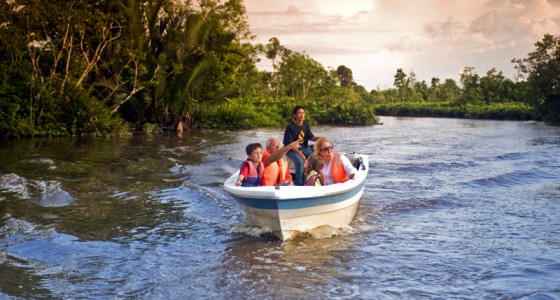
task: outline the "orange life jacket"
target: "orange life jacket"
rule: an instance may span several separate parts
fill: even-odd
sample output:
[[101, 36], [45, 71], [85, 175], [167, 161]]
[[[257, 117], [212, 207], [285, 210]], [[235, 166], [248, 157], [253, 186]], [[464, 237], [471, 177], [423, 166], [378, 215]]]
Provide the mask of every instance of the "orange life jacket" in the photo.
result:
[[333, 159], [331, 167], [331, 178], [332, 176], [334, 182], [337, 183], [341, 183], [346, 181], [349, 179], [345, 171], [344, 167], [340, 153], [334, 153]]
[[[288, 172], [288, 164], [284, 162], [283, 158], [272, 163], [264, 168], [264, 175], [263, 177], [264, 185], [268, 186], [272, 186], [280, 184], [286, 181], [286, 175]], [[271, 155], [269, 153], [268, 156], [266, 150], [263, 154], [263, 160]]]

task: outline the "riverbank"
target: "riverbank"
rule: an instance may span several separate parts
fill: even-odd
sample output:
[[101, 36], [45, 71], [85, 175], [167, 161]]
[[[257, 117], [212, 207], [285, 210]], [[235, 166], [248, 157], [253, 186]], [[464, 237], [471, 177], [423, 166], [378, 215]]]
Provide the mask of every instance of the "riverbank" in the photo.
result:
[[399, 116], [422, 117], [436, 117], [457, 118], [480, 119], [503, 120], [542, 120], [536, 108], [527, 104], [518, 102], [492, 103], [493, 104], [475, 105], [469, 104], [463, 105], [459, 105], [449, 102], [408, 102], [404, 103], [387, 103], [374, 105], [374, 109], [377, 115], [382, 116]]

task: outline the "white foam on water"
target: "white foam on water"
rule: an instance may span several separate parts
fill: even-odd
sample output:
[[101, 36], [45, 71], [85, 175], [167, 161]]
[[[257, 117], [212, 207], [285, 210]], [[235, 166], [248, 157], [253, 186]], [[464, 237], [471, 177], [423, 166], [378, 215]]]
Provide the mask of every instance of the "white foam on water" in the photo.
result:
[[30, 194], [28, 186], [28, 181], [24, 178], [17, 175], [18, 174], [11, 173], [0, 176], [0, 192], [3, 191], [16, 194], [19, 197], [23, 199], [30, 199]]

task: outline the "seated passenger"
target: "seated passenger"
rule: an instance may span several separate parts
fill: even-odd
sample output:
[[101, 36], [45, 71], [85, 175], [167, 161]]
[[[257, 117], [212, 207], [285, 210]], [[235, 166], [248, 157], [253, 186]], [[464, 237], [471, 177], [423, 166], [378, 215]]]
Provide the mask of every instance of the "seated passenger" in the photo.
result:
[[291, 174], [288, 169], [288, 163], [284, 158], [284, 156], [289, 150], [296, 149], [300, 146], [298, 141], [293, 142], [283, 147], [278, 137], [270, 137], [266, 143], [266, 151], [263, 152], [262, 158], [262, 162], [264, 166], [264, 175], [261, 181], [261, 185], [269, 186], [286, 185], [294, 185]]
[[246, 146], [247, 159], [242, 163], [239, 175], [237, 180], [234, 184], [237, 186], [242, 185], [240, 186], [252, 187], [259, 186], [264, 172], [264, 166], [262, 162], [262, 145], [259, 143], [252, 143]]
[[346, 156], [339, 153], [334, 152], [332, 142], [326, 138], [320, 138], [315, 144], [315, 153], [321, 156], [324, 161], [324, 165], [322, 169], [322, 173], [326, 181], [326, 185], [337, 183], [341, 183], [354, 178], [357, 170]]
[[324, 178], [322, 175], [322, 169], [324, 164], [323, 159], [320, 155], [313, 154], [305, 161], [304, 165], [304, 169], [306, 177], [305, 186], [320, 186], [324, 185]]

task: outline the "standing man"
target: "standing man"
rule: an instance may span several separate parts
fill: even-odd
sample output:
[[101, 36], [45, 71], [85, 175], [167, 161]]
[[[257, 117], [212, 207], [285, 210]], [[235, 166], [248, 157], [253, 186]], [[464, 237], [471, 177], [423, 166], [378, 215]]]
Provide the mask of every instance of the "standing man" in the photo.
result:
[[283, 147], [280, 141], [277, 137], [271, 137], [266, 142], [266, 151], [263, 152], [262, 161], [264, 165], [264, 175], [261, 181], [261, 185], [269, 186], [286, 185], [294, 185], [291, 174], [288, 169], [288, 163], [285, 161], [284, 156], [287, 152], [293, 149], [297, 149], [300, 144], [296, 141]]
[[285, 130], [283, 144], [287, 145], [295, 141], [298, 141], [300, 148], [291, 150], [286, 155], [294, 162], [295, 170], [295, 185], [303, 185], [304, 181], [303, 166], [306, 159], [309, 156], [314, 153], [308, 148], [308, 140], [315, 141], [320, 137], [314, 136], [309, 125], [305, 120], [305, 109], [301, 106], [296, 106], [293, 110], [292, 114], [294, 120], [287, 126]]

